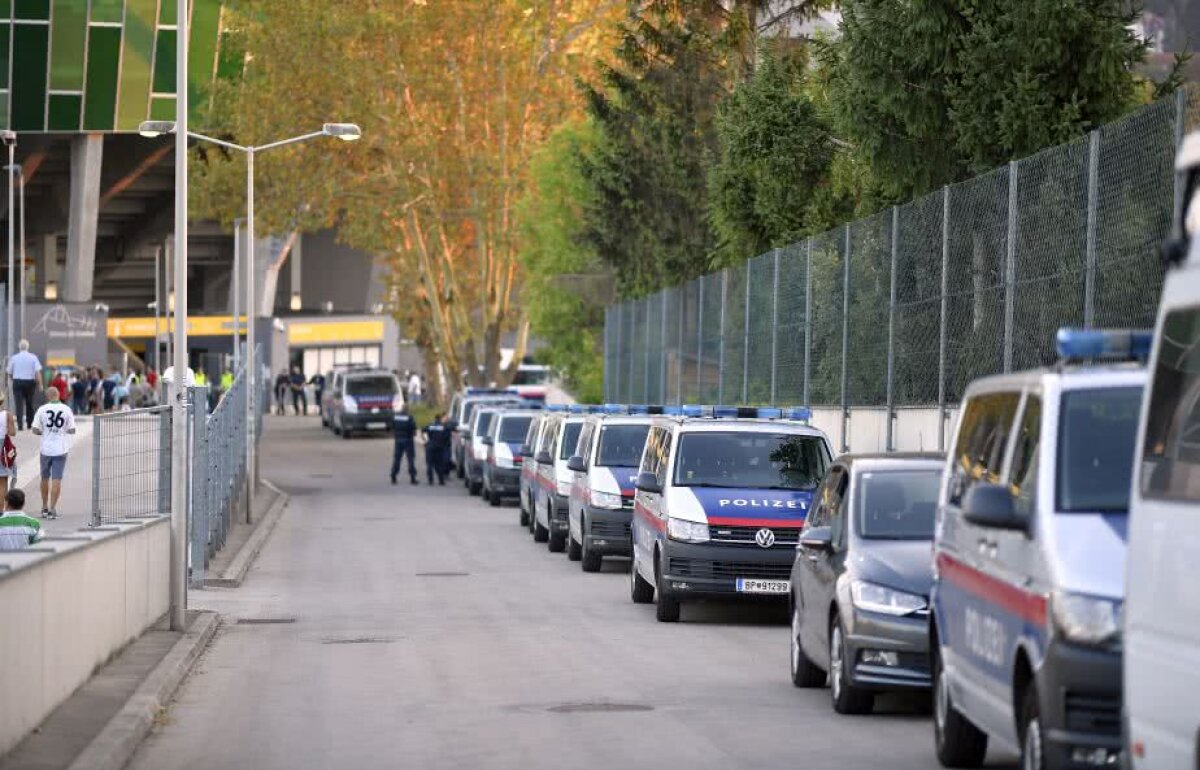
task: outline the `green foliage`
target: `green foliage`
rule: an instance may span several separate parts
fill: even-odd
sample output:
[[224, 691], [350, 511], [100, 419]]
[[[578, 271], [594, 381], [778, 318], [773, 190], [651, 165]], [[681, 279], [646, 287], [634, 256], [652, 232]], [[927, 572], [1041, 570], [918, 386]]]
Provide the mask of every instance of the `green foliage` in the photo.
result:
[[532, 333], [543, 343], [537, 350], [538, 358], [562, 373], [569, 390], [582, 402], [599, 402], [603, 395], [603, 331], [605, 295], [580, 290], [570, 285], [568, 277], [602, 275], [602, 267], [591, 250], [580, 242], [582, 212], [590, 193], [580, 171], [580, 155], [597, 140], [592, 125], [569, 123], [558, 130], [532, 158], [530, 184], [515, 208], [521, 244], [520, 256], [527, 274], [522, 296], [529, 313]]

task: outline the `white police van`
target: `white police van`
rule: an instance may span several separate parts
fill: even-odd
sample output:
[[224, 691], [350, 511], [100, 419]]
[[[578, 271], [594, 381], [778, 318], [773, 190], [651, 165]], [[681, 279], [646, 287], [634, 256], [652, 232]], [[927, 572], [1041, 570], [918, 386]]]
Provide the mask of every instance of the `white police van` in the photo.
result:
[[542, 429], [542, 435], [535, 457], [537, 468], [537, 482], [534, 488], [530, 520], [535, 542], [546, 542], [549, 551], [558, 552], [565, 550], [567, 534], [567, 503], [572, 481], [572, 474], [567, 468], [567, 461], [574, 452], [587, 409], [580, 405], [571, 405], [551, 412]]
[[524, 442], [520, 448], [521, 461], [519, 487], [519, 524], [533, 532], [532, 518], [530, 513], [533, 509], [538, 482], [536, 454], [541, 444], [546, 426], [559, 407], [551, 405], [546, 407], [545, 411], [535, 414], [529, 426]]
[[567, 468], [574, 475], [568, 503], [568, 531], [567, 554], [570, 560], [580, 562], [583, 572], [595, 572], [600, 570], [604, 556], [631, 556], [631, 526], [636, 479], [647, 435], [655, 414], [668, 414], [679, 409], [674, 407], [629, 406], [609, 404], [603, 407], [602, 413], [589, 416], [584, 421], [575, 453], [568, 459]]
[[466, 471], [465, 467], [470, 441], [470, 426], [475, 409], [482, 404], [493, 406], [515, 407], [526, 403], [516, 391], [511, 389], [483, 388], [467, 388], [453, 396], [448, 412], [452, 430], [451, 441], [452, 460], [455, 464], [459, 478], [464, 478]]
[[942, 481], [935, 532], [930, 650], [933, 656], [934, 730], [938, 759], [948, 767], [977, 767], [984, 761], [989, 738], [1022, 752], [1024, 769], [1109, 767], [1120, 761], [1121, 619], [1128, 510], [1135, 439], [1146, 372], [1136, 361], [1081, 364], [1072, 361], [1135, 359], [1148, 348], [1148, 333], [1062, 330], [1057, 337], [1062, 362], [1054, 367], [982, 378], [967, 387]]
[[786, 601], [795, 547], [815, 490], [832, 461], [831, 445], [824, 433], [800, 422], [809, 418], [808, 409], [684, 406], [681, 415], [657, 418], [650, 428], [638, 474], [632, 528], [631, 601], [656, 604], [656, 618], [663, 622], [678, 622], [681, 603], [695, 599], [769, 597]]
[[1176, 223], [1175, 236], [1166, 252], [1169, 268], [1165, 276], [1144, 403], [1131, 508], [1126, 590], [1124, 650], [1125, 706], [1128, 757], [1134, 769], [1194, 770], [1200, 766], [1200, 593], [1196, 572], [1200, 562], [1200, 238], [1200, 196], [1195, 195], [1200, 179], [1200, 132], [1188, 136], [1178, 153], [1177, 170], [1185, 176], [1188, 204], [1185, 219]]

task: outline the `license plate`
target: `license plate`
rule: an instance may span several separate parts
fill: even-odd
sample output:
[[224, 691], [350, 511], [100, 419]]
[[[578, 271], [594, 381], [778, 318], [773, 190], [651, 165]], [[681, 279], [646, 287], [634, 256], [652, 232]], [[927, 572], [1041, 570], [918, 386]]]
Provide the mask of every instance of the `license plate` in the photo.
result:
[[782, 580], [770, 580], [739, 578], [736, 581], [736, 590], [743, 593], [766, 594], [787, 594], [790, 589], [790, 581]]
[[382, 429], [386, 427], [386, 422], [368, 422], [366, 426], [368, 430], [369, 429]]

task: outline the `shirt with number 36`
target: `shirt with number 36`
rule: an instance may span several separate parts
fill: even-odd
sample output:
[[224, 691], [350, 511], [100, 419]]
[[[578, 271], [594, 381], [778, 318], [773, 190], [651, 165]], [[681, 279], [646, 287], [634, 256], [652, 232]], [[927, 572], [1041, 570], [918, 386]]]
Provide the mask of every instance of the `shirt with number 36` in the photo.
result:
[[67, 435], [75, 429], [75, 421], [71, 409], [64, 404], [56, 402], [43, 404], [34, 415], [33, 426], [41, 432], [41, 454], [48, 456], [58, 456], [67, 454], [69, 448]]

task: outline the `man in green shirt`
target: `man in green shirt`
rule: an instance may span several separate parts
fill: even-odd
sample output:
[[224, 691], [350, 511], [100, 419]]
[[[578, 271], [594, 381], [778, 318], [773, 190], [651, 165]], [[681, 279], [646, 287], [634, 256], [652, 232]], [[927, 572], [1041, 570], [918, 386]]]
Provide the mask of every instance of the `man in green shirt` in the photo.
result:
[[24, 514], [25, 494], [21, 489], [10, 489], [5, 496], [5, 510], [0, 516], [0, 551], [21, 550], [40, 541], [42, 537], [41, 524], [37, 519]]

